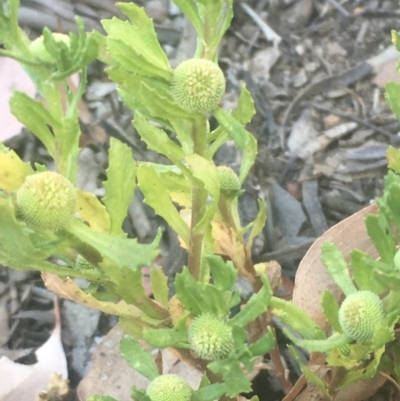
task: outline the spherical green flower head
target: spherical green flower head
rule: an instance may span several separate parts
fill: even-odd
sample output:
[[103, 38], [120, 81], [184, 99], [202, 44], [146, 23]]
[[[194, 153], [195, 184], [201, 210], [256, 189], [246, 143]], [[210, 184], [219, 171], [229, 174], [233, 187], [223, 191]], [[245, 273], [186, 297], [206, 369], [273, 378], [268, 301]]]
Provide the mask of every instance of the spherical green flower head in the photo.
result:
[[72, 222], [74, 217], [77, 199], [76, 190], [70, 181], [60, 174], [53, 172], [42, 172], [36, 174], [27, 176], [24, 183], [17, 192], [17, 205], [19, 213], [25, 221], [27, 225], [36, 230], [48, 230], [57, 231], [66, 227]]
[[232, 328], [223, 320], [211, 314], [206, 313], [195, 318], [191, 323], [188, 330], [189, 342], [192, 350], [196, 352], [201, 358], [208, 360], [221, 359], [228, 355], [233, 348], [234, 345], [233, 341]]
[[370, 291], [358, 291], [346, 297], [339, 310], [339, 322], [343, 331], [343, 333], [352, 339], [361, 342], [367, 342], [372, 340], [378, 325], [382, 324], [384, 315], [382, 302], [378, 296], [378, 295]]
[[[44, 39], [42, 35], [33, 41], [32, 41], [29, 47], [32, 53], [36, 58], [48, 63], [52, 63], [53, 59], [47, 50], [44, 44]], [[61, 33], [53, 33], [53, 38], [58, 42], [64, 42], [68, 46], [70, 42], [69, 36]]]
[[168, 374], [159, 376], [152, 381], [149, 385], [146, 392], [151, 401], [190, 401], [192, 394], [192, 389], [184, 379], [179, 376], [172, 374]]
[[217, 108], [222, 98], [225, 91], [225, 79], [223, 73], [218, 65], [209, 60], [201, 59], [190, 59], [183, 62], [175, 69], [172, 81], [172, 94], [177, 104], [183, 109], [192, 113], [204, 114]]
[[225, 166], [219, 166], [218, 169], [220, 181], [220, 186], [221, 192], [228, 194], [236, 194], [241, 189], [241, 185], [238, 177], [234, 171], [229, 167]]

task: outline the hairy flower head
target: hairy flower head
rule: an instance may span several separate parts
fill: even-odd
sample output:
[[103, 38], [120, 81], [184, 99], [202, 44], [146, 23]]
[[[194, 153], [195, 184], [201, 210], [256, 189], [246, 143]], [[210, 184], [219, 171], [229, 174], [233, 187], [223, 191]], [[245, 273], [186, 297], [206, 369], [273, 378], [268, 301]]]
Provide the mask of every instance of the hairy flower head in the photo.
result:
[[192, 390], [188, 383], [184, 379], [179, 376], [172, 374], [167, 374], [165, 375], [159, 376], [152, 381], [149, 385], [146, 392], [151, 401], [190, 401], [192, 394]]
[[204, 114], [217, 108], [222, 98], [225, 91], [225, 79], [223, 73], [217, 64], [209, 60], [201, 59], [190, 59], [181, 63], [174, 71], [171, 90], [175, 101], [181, 108], [192, 113]]
[[343, 331], [343, 333], [352, 339], [361, 342], [367, 342], [373, 339], [376, 329], [383, 321], [384, 314], [382, 302], [377, 294], [370, 291], [358, 291], [346, 297], [339, 310], [339, 322]]
[[29, 226], [33, 229], [57, 231], [66, 227], [73, 221], [77, 199], [76, 190], [70, 181], [60, 174], [53, 172], [41, 172], [39, 173], [27, 176], [22, 186], [18, 190], [16, 195], [18, 212]]
[[222, 193], [227, 194], [232, 194], [232, 195], [236, 194], [240, 191], [241, 185], [238, 177], [231, 167], [223, 166], [218, 166], [219, 177], [220, 181], [220, 188]]
[[189, 342], [191, 349], [197, 353], [202, 358], [208, 360], [221, 359], [228, 355], [233, 348], [234, 345], [232, 331], [232, 327], [227, 324], [223, 319], [208, 313], [206, 313], [195, 318], [191, 323], [188, 330]]

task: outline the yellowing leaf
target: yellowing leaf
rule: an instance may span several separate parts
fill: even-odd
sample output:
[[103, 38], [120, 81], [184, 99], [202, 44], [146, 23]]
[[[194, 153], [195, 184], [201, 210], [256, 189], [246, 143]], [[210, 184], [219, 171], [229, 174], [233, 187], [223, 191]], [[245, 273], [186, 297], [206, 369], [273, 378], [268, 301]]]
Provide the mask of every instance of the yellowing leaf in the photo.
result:
[[22, 185], [25, 180], [26, 176], [35, 173], [29, 163], [24, 163], [12, 149], [7, 152], [0, 152], [0, 164], [1, 168], [0, 175], [0, 189], [7, 192], [13, 192], [17, 190]]
[[71, 300], [92, 308], [99, 310], [105, 313], [121, 316], [132, 317], [143, 315], [141, 311], [133, 305], [129, 305], [124, 301], [122, 300], [117, 303], [99, 301], [91, 294], [85, 293], [74, 281], [69, 278], [64, 280], [55, 274], [47, 273], [42, 273], [42, 278], [47, 289], [63, 298]]
[[92, 229], [96, 231], [105, 232], [109, 232], [110, 228], [110, 218], [108, 214], [104, 205], [100, 202], [96, 196], [92, 194], [78, 189], [77, 192], [78, 198], [77, 205], [80, 216], [83, 221], [87, 222]]
[[247, 276], [248, 274], [245, 268], [249, 259], [242, 241], [238, 236], [238, 235], [233, 229], [218, 221], [212, 221], [212, 235], [215, 241], [214, 244], [214, 253], [227, 256], [231, 259], [237, 269], [242, 276]]

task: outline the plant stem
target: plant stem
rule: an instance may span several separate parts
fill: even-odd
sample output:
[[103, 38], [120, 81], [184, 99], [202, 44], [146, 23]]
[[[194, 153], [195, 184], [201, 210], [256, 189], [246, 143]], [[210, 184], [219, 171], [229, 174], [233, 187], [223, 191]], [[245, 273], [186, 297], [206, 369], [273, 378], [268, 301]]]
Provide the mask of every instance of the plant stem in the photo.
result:
[[[192, 209], [191, 224], [190, 243], [188, 255], [188, 267], [191, 273], [196, 280], [199, 280], [201, 276], [201, 270], [203, 250], [204, 229], [199, 230], [197, 226], [204, 214], [207, 198], [207, 192], [203, 187], [193, 184], [192, 191]], [[194, 145], [193, 150], [194, 154], [204, 157], [207, 145], [207, 138], [208, 122], [206, 116], [201, 116], [196, 119], [193, 124], [192, 133], [193, 141]]]

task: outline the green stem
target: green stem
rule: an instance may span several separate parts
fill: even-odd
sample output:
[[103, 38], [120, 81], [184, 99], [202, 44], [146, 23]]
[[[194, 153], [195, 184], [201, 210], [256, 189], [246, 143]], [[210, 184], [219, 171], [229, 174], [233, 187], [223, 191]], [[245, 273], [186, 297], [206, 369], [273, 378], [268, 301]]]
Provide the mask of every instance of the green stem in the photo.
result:
[[[191, 273], [196, 280], [199, 280], [201, 276], [201, 269], [203, 253], [203, 246], [204, 230], [196, 230], [197, 226], [204, 214], [207, 198], [207, 193], [205, 189], [194, 184], [192, 187], [192, 205], [191, 228], [189, 249], [188, 256], [188, 267]], [[193, 124], [192, 132], [194, 147], [194, 153], [200, 156], [204, 157], [207, 145], [207, 135], [208, 125], [207, 118], [204, 116], [196, 119]]]

